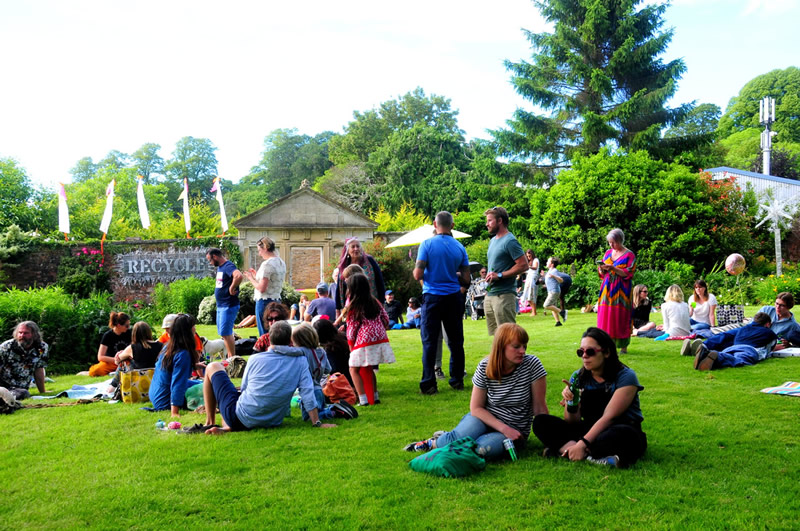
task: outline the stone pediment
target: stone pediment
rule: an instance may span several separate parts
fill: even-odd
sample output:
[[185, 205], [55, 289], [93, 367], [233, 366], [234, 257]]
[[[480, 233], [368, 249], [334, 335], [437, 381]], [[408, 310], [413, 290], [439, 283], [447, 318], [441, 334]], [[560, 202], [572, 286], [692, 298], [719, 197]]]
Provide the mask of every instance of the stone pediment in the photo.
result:
[[233, 223], [238, 230], [258, 228], [258, 229], [325, 228], [357, 228], [373, 230], [379, 227], [377, 223], [344, 205], [331, 200], [307, 187], [302, 188], [240, 219]]

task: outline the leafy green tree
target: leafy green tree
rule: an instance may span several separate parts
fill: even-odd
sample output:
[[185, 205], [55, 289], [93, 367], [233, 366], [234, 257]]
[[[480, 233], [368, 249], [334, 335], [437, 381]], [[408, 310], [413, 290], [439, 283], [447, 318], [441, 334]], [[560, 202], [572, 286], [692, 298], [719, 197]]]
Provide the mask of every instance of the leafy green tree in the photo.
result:
[[41, 204], [41, 200], [44, 195], [42, 190], [32, 185], [25, 171], [13, 158], [0, 158], [0, 207], [0, 229], [4, 230], [12, 225], [16, 225], [23, 231], [46, 230], [46, 225]]
[[431, 224], [431, 218], [418, 211], [409, 203], [404, 203], [401, 207], [394, 215], [387, 211], [382, 205], [376, 210], [369, 213], [368, 217], [379, 224], [378, 231], [386, 232], [397, 231], [408, 231], [416, 229], [425, 224]]
[[746, 253], [759, 247], [751, 235], [754, 197], [740, 193], [731, 180], [712, 181], [709, 175], [695, 173], [685, 166], [657, 161], [644, 152], [613, 155], [605, 150], [596, 155], [576, 158], [572, 169], [559, 173], [557, 184], [550, 189], [541, 189], [531, 194], [531, 215], [530, 230], [539, 254], [556, 254], [565, 261], [588, 262], [600, 257], [607, 246], [605, 236], [611, 228], [620, 227], [625, 231], [627, 245], [635, 251], [640, 268], [660, 268], [673, 259], [694, 264], [698, 271], [710, 267], [732, 252]]
[[626, 148], [656, 151], [660, 148], [660, 131], [665, 127], [678, 122], [690, 107], [668, 108], [665, 103], [675, 94], [678, 80], [685, 70], [684, 61], [677, 59], [665, 64], [659, 57], [666, 51], [673, 34], [672, 30], [662, 30], [666, 4], [640, 6], [643, 0], [533, 0], [545, 19], [555, 27], [552, 33], [526, 33], [534, 51], [532, 62], [505, 62], [512, 75], [512, 81], [519, 95], [547, 113], [540, 114], [519, 108], [507, 123], [510, 128], [492, 132], [508, 156], [531, 161], [536, 165], [551, 169], [568, 166], [573, 155], [597, 153], [604, 145], [616, 145]]
[[[800, 180], [800, 150], [796, 152], [778, 147], [771, 150], [770, 163], [770, 174], [774, 176], [782, 177], [796, 180]], [[749, 170], [762, 174], [763, 168], [763, 153], [760, 149], [759, 152]]]
[[120, 168], [124, 168], [129, 166], [131, 160], [131, 156], [117, 150], [113, 150], [108, 153], [104, 159], [97, 163], [97, 170], [109, 167]]
[[358, 161], [332, 167], [321, 177], [315, 183], [314, 190], [358, 212], [363, 213], [380, 208], [380, 184], [377, 179], [367, 173], [366, 163]]
[[470, 165], [463, 148], [464, 138], [458, 133], [449, 132], [417, 122], [411, 129], [397, 131], [369, 157], [366, 170], [380, 181], [381, 202], [391, 212], [397, 211], [405, 203], [411, 203], [416, 209], [431, 217], [439, 210], [455, 211], [468, 205], [468, 197], [462, 185]]
[[760, 130], [756, 128], [749, 128], [744, 130], [735, 132], [729, 136], [720, 139], [719, 142], [724, 151], [724, 165], [734, 168], [741, 169], [746, 169], [752, 166], [760, 149]]
[[162, 147], [158, 144], [154, 143], [145, 143], [136, 151], [131, 156], [134, 167], [137, 169], [138, 174], [144, 177], [144, 182], [147, 183], [151, 182], [151, 178], [155, 180], [155, 175], [164, 175], [164, 159], [158, 153]]
[[180, 139], [177, 143], [171, 158], [164, 168], [168, 178], [177, 183], [182, 187], [184, 179], [188, 179], [189, 189], [191, 197], [213, 200], [213, 195], [209, 191], [212, 185], [213, 178], [217, 175], [217, 161], [215, 153], [217, 149], [209, 139], [188, 136]]
[[705, 136], [713, 136], [717, 129], [721, 115], [721, 110], [718, 105], [705, 103], [694, 107], [678, 122], [673, 126], [667, 129], [664, 134], [664, 138], [675, 138]]
[[435, 94], [427, 96], [422, 88], [418, 87], [395, 100], [391, 100], [381, 103], [378, 108], [362, 112], [354, 111], [354, 120], [345, 127], [345, 134], [332, 138], [330, 144], [330, 160], [337, 166], [359, 161], [366, 162], [371, 154], [387, 141], [394, 132], [407, 130], [418, 124], [422, 124], [454, 134], [463, 134], [457, 123], [458, 112], [451, 109], [449, 99]]
[[70, 171], [73, 182], [79, 183], [80, 182], [84, 182], [94, 177], [97, 171], [97, 166], [93, 161], [91, 157], [84, 157], [78, 161], [74, 167]]
[[759, 103], [765, 96], [770, 96], [776, 100], [776, 121], [771, 129], [778, 133], [775, 142], [800, 142], [800, 68], [789, 67], [783, 70], [777, 69], [757, 77], [750, 81], [740, 90], [739, 94], [731, 99], [725, 112], [720, 120], [718, 132], [721, 138], [726, 138], [737, 132], [741, 132], [750, 128], [763, 129], [759, 122]]
[[313, 137], [298, 134], [296, 129], [279, 129], [270, 133], [264, 140], [265, 147], [260, 164], [251, 169], [251, 173], [242, 179], [241, 183], [248, 187], [248, 193], [257, 195], [261, 206], [286, 195], [298, 189], [303, 180], [308, 180], [311, 185], [333, 165], [328, 159], [328, 143], [335, 134], [331, 132], [324, 132]]
[[691, 109], [682, 120], [664, 132], [664, 143], [665, 149], [670, 149], [673, 153], [672, 159], [693, 169], [700, 169], [713, 167], [722, 164], [725, 156], [725, 150], [717, 141], [717, 136], [716, 132], [721, 114], [720, 108], [713, 104], [701, 104]]

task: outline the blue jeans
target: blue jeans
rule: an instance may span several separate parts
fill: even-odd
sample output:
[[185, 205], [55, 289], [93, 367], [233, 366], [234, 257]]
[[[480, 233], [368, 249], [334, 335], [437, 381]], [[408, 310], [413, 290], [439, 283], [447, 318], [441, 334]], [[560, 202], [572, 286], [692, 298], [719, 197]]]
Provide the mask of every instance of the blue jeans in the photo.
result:
[[460, 291], [449, 295], [441, 295], [425, 294], [423, 305], [420, 325], [423, 354], [422, 358], [423, 372], [420, 389], [425, 391], [438, 387], [435, 372], [436, 355], [440, 336], [443, 325], [448, 339], [448, 346], [451, 354], [450, 361], [450, 385], [463, 384], [463, 379], [465, 360], [463, 341], [463, 330], [462, 309], [465, 305], [463, 296]]
[[713, 369], [728, 368], [747, 366], [756, 364], [761, 360], [757, 349], [751, 346], [739, 344], [731, 346], [718, 353], [717, 361], [713, 365]]
[[274, 299], [259, 299], [255, 301], [255, 314], [259, 337], [268, 332], [268, 328], [264, 325], [263, 315], [267, 305], [271, 302], [281, 302]]
[[691, 331], [710, 329], [711, 325], [707, 323], [697, 321], [691, 318], [690, 317]]
[[[480, 420], [469, 413], [467, 413], [453, 430], [445, 433], [438, 438], [435, 445], [440, 448], [462, 437], [470, 437], [476, 441], [478, 447], [476, 452], [484, 458], [493, 460], [503, 458], [507, 453], [504, 448], [503, 443], [505, 435], [499, 432], [495, 431]], [[515, 442], [515, 447], [518, 451], [522, 445], [520, 440]]]
[[[317, 403], [314, 407], [316, 407], [318, 411], [318, 415], [319, 419], [329, 419], [334, 417], [330, 407], [325, 407], [324, 395], [321, 389], [315, 387], [314, 391]], [[300, 403], [301, 415], [303, 421], [307, 421], [309, 417], [308, 413], [301, 399]]]

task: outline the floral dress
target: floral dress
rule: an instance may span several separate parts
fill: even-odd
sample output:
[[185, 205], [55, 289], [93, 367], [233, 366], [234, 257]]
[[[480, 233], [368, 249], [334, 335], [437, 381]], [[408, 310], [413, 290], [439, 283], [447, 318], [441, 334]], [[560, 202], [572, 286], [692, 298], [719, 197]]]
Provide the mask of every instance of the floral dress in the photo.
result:
[[603, 262], [623, 270], [624, 274], [620, 276], [614, 272], [609, 272], [601, 276], [602, 282], [598, 304], [598, 311], [597, 326], [608, 333], [614, 339], [629, 339], [631, 334], [632, 312], [632, 281], [635, 270], [635, 255], [629, 249], [614, 261], [612, 257], [612, 251], [610, 248], [604, 255]]
[[376, 318], [359, 321], [355, 321], [348, 316], [347, 323], [347, 337], [351, 352], [350, 353], [349, 366], [354, 367], [372, 366], [384, 363], [395, 363], [395, 357], [386, 332], [389, 320], [385, 310], [381, 307], [380, 313]]

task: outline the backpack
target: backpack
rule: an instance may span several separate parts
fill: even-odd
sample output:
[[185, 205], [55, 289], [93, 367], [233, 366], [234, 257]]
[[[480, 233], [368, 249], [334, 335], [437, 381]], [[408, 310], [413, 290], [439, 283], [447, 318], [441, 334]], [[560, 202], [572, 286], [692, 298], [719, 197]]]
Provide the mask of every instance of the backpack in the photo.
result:
[[245, 370], [246, 365], [246, 361], [242, 356], [236, 355], [231, 357], [227, 359], [228, 364], [226, 365], [225, 369], [227, 373], [230, 378], [242, 378]]
[[335, 403], [344, 400], [353, 406], [356, 402], [357, 398], [355, 393], [344, 375], [338, 372], [335, 372], [329, 376], [323, 387], [323, 394], [328, 397], [330, 402]]
[[239, 339], [235, 341], [235, 356], [247, 356], [253, 354], [253, 349], [257, 340], [258, 339], [254, 338], [247, 338]]

